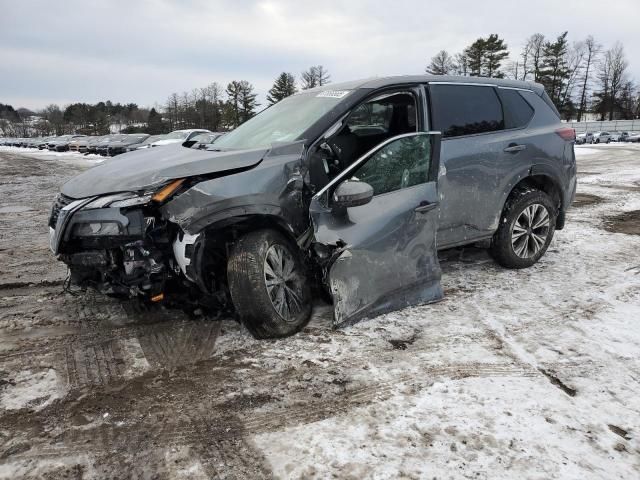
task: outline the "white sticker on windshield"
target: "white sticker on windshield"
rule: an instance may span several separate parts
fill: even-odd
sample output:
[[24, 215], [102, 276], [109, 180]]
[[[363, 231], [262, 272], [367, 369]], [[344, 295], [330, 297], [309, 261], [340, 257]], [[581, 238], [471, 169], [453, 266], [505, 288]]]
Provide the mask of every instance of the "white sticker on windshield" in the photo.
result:
[[316, 97], [338, 98], [342, 98], [350, 93], [350, 91], [348, 90], [326, 90], [317, 94]]

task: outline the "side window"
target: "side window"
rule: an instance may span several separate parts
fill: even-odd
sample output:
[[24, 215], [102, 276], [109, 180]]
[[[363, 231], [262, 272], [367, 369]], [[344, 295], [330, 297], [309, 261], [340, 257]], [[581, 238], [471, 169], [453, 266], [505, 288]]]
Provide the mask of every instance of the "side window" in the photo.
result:
[[363, 129], [376, 129], [382, 132], [388, 132], [391, 118], [393, 111], [393, 105], [389, 104], [384, 104], [373, 102], [369, 102], [360, 105], [354, 109], [347, 122], [347, 124], [352, 131]]
[[519, 91], [508, 89], [498, 89], [499, 94], [503, 105], [505, 129], [518, 128], [526, 126], [533, 116], [534, 110], [522, 96]]
[[504, 122], [501, 104], [493, 87], [480, 86], [432, 84], [430, 86], [433, 123], [434, 129], [442, 132], [443, 138], [497, 131], [504, 129]]
[[428, 182], [431, 159], [431, 137], [427, 135], [416, 135], [414, 136], [400, 138], [386, 145], [374, 154], [360, 167], [354, 173], [352, 178], [368, 183], [373, 187], [374, 195], [378, 195]]

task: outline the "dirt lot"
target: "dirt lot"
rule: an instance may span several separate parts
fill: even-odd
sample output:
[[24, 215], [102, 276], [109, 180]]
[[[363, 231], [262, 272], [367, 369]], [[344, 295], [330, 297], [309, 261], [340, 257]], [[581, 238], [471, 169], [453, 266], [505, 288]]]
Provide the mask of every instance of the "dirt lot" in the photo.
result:
[[47, 219], [50, 202], [63, 181], [92, 163], [70, 156], [0, 150], [0, 478], [160, 478], [509, 478], [640, 478], [640, 148], [627, 145], [577, 147], [580, 176], [578, 201], [542, 262], [530, 269], [512, 272], [497, 267], [482, 249], [458, 249], [441, 253], [446, 300], [434, 305], [407, 309], [334, 332], [330, 326], [330, 308], [319, 305], [309, 326], [293, 339], [257, 342], [233, 321], [193, 321], [174, 311], [146, 310], [90, 294], [75, 296], [61, 292], [65, 271], [47, 248]]

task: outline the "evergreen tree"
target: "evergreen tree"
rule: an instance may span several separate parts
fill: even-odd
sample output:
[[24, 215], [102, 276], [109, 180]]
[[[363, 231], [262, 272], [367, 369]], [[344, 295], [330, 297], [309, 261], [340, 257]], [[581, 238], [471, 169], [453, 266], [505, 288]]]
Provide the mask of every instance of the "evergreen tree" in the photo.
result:
[[148, 126], [147, 133], [154, 135], [160, 134], [164, 132], [164, 126], [162, 121], [162, 117], [153, 107], [149, 113], [147, 124]]
[[479, 38], [468, 47], [465, 49], [464, 54], [467, 60], [468, 71], [470, 76], [482, 76], [482, 69], [485, 50], [485, 39]]
[[255, 115], [255, 108], [259, 105], [256, 100], [257, 95], [253, 91], [253, 86], [246, 80], [240, 81], [233, 81], [228, 84], [226, 91], [228, 98], [226, 106], [226, 120], [229, 125], [235, 128], [250, 118]]
[[507, 46], [502, 39], [499, 38], [497, 34], [491, 34], [486, 38], [479, 38], [463, 51], [463, 57], [466, 59], [469, 76], [490, 77], [503, 78], [504, 74], [500, 70], [502, 63], [508, 56]]
[[425, 68], [426, 72], [432, 75], [449, 75], [454, 72], [456, 67], [452, 56], [445, 50], [442, 50], [432, 57], [430, 64]]
[[497, 34], [492, 34], [484, 40], [484, 56], [482, 64], [483, 66], [483, 76], [497, 78], [503, 78], [504, 74], [500, 70], [502, 61], [506, 59], [509, 54], [506, 45], [503, 40], [499, 38]]
[[287, 97], [296, 93], [295, 78], [291, 73], [282, 72], [277, 78], [273, 86], [269, 91], [267, 96], [267, 100], [271, 106], [272, 105]]
[[558, 109], [562, 111], [562, 95], [566, 81], [568, 80], [570, 73], [566, 60], [568, 49], [568, 43], [567, 38], [568, 32], [564, 32], [553, 42], [545, 42], [542, 52], [542, 66], [539, 80], [545, 87], [547, 93]]

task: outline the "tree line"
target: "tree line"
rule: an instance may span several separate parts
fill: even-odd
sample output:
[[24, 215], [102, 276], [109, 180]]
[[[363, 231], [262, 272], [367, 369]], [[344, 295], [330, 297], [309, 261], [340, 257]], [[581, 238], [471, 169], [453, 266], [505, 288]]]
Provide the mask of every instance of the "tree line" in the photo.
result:
[[432, 57], [425, 70], [432, 75], [453, 75], [504, 78], [541, 83], [563, 117], [568, 120], [574, 119], [581, 121], [587, 113], [595, 113], [600, 120], [631, 119], [640, 117], [640, 92], [637, 85], [628, 73], [628, 64], [622, 44], [618, 42], [607, 50], [590, 35], [582, 40], [570, 42], [566, 30], [550, 40], [538, 32], [527, 38], [520, 52], [512, 57], [505, 42], [496, 34], [479, 38], [458, 53], [452, 54], [443, 49]]
[[[213, 131], [225, 131], [236, 127], [256, 114], [260, 106], [253, 86], [248, 80], [233, 80], [224, 87], [216, 82], [204, 87], [180, 94], [172, 93], [161, 107], [148, 109], [140, 107], [134, 103], [123, 104], [107, 101], [94, 104], [74, 103], [63, 108], [52, 104], [37, 112], [26, 109], [14, 110], [13, 106], [0, 104], [0, 136], [31, 136], [60, 135], [68, 133], [79, 133], [93, 135], [104, 135], [116, 130], [123, 133], [135, 133], [164, 134], [176, 129], [203, 128]], [[299, 86], [294, 75], [288, 72], [280, 73], [265, 98], [269, 106], [298, 91], [324, 85], [330, 82], [330, 73], [321, 65], [316, 65], [301, 73]]]
[[[162, 124], [159, 119], [149, 119], [149, 133], [154, 133], [161, 130], [170, 130], [190, 128], [205, 128], [215, 132], [234, 128], [255, 115], [262, 105], [257, 100], [257, 95], [252, 84], [246, 80], [230, 81], [225, 88], [216, 82], [202, 88], [198, 88], [181, 94], [173, 93], [167, 99], [163, 107]], [[282, 72], [275, 80], [273, 85], [266, 95], [267, 107], [299, 91], [295, 74], [288, 72]], [[303, 90], [324, 85], [330, 82], [330, 75], [326, 68], [321, 65], [316, 65], [301, 73], [299, 88]]]
[[[425, 70], [428, 74], [507, 78], [541, 83], [564, 118], [582, 120], [586, 113], [595, 113], [600, 120], [631, 119], [640, 117], [640, 92], [636, 83], [630, 77], [623, 45], [619, 42], [606, 50], [591, 35], [582, 40], [570, 41], [567, 32], [563, 32], [551, 39], [537, 32], [527, 38], [520, 51], [512, 55], [505, 41], [496, 34], [478, 38], [460, 52], [452, 54], [444, 49], [432, 57]], [[133, 103], [123, 104], [106, 101], [94, 104], [76, 103], [63, 107], [52, 104], [37, 112], [0, 103], [0, 136], [20, 136], [77, 133], [100, 135], [116, 130], [125, 133], [144, 132], [152, 134], [162, 134], [176, 129], [201, 128], [217, 131], [233, 129], [256, 114], [261, 107], [265, 108], [299, 91], [331, 83], [331, 76], [323, 65], [315, 65], [301, 73], [299, 79], [291, 72], [280, 72], [266, 96], [266, 105], [259, 104], [253, 84], [246, 80], [234, 80], [223, 86], [216, 82], [181, 94], [171, 93], [163, 105], [149, 109], [140, 107]]]

